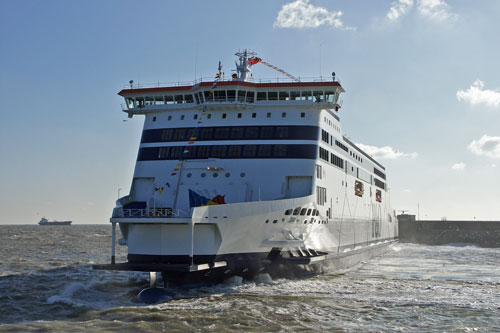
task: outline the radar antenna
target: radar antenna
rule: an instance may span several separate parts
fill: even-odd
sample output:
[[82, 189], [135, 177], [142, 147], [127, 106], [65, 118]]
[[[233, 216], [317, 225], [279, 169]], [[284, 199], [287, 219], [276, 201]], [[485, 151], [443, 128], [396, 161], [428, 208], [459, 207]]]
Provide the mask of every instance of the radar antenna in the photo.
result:
[[240, 81], [247, 81], [248, 79], [248, 75], [251, 70], [250, 69], [250, 64], [248, 63], [248, 59], [252, 57], [254, 57], [258, 54], [256, 52], [245, 49], [244, 51], [235, 53], [236, 56], [239, 57], [239, 64], [237, 60], [235, 62], [238, 75], [237, 79]]

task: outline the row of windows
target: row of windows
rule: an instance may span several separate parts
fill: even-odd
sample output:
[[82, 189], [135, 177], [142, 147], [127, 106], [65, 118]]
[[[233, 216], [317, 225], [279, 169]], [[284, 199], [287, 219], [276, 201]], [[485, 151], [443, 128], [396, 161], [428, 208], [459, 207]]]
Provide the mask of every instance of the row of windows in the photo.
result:
[[321, 147], [319, 147], [319, 158], [325, 160], [326, 162], [330, 162], [336, 166], [342, 169], [344, 169], [344, 160], [341, 158], [332, 153], [329, 153], [329, 151]]
[[342, 143], [340, 142], [336, 139], [335, 140], [335, 145], [336, 145], [342, 149], [346, 152], [348, 152], [349, 151], [347, 147]]
[[322, 129], [321, 132], [321, 137], [322, 141], [327, 142], [325, 143], [329, 143], [329, 138], [330, 136], [328, 132]]
[[137, 161], [168, 160], [193, 159], [219, 158], [228, 159], [245, 158], [283, 158], [306, 159], [316, 159], [317, 145], [271, 145], [206, 145], [183, 147], [185, 146], [173, 146], [146, 148], [140, 148]]
[[236, 140], [317, 140], [318, 136], [319, 128], [314, 126], [236, 126], [230, 127], [228, 126], [224, 127], [173, 128], [144, 130], [141, 139], [141, 143], [190, 141], [194, 137], [196, 141]]
[[385, 190], [385, 183], [381, 181], [376, 178], [374, 178], [374, 183], [376, 186]]
[[357, 160], [362, 163], [363, 161], [363, 160], [360, 156], [355, 153], [351, 151], [350, 152], [350, 156], [351, 156]]
[[385, 180], [386, 179], [386, 175], [381, 171], [376, 168], [374, 168], [374, 173], [378, 176]]
[[[222, 113], [220, 114], [222, 119], [227, 119], [227, 115], [226, 113]], [[281, 115], [282, 119], [287, 117], [287, 112], [282, 112]], [[181, 114], [179, 117], [180, 120], [185, 120], [186, 118], [184, 114]], [[167, 121], [171, 121], [173, 119], [173, 115], [168, 115]], [[306, 114], [305, 112], [301, 112], [300, 115], [301, 118], [305, 118]], [[206, 119], [210, 119], [212, 118], [212, 114], [210, 113], [206, 115]], [[253, 112], [251, 115], [252, 118], [257, 118], [257, 113]], [[272, 117], [272, 113], [271, 112], [267, 112], [267, 118], [271, 118]], [[237, 118], [241, 119], [243, 114], [241, 113], [237, 113]], [[193, 120], [199, 119], [198, 118], [198, 114], [194, 114], [193, 116]], [[153, 123], [154, 122], [158, 119], [155, 115], [152, 119]]]
[[319, 216], [319, 212], [317, 209], [305, 208], [298, 207], [294, 209], [289, 209], [285, 211], [285, 215], [297, 215], [306, 216], [304, 215], [311, 216]]
[[243, 90], [224, 90], [216, 89], [211, 95], [209, 90], [203, 91], [193, 94], [176, 94], [160, 96], [150, 96], [130, 98], [126, 98], [126, 103], [129, 108], [157, 105], [179, 104], [192, 103], [196, 100], [196, 104], [202, 104], [208, 102], [239, 102], [254, 103], [256, 97], [256, 101], [281, 101], [298, 100], [334, 103], [336, 95], [334, 91], [277, 91], [259, 92]]

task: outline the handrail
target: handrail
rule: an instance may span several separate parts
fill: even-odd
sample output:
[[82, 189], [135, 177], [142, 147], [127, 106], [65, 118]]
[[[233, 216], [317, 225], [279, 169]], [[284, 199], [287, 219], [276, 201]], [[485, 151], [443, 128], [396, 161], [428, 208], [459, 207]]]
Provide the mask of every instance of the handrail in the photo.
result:
[[[215, 78], [211, 77], [203, 77], [190, 81], [176, 81], [168, 82], [146, 83], [135, 83], [123, 86], [124, 89], [132, 89], [155, 88], [171, 87], [188, 86], [194, 86], [203, 82], [213, 82]], [[245, 82], [258, 83], [292, 83], [298, 81], [288, 78], [281, 78], [278, 77], [274, 78], [250, 78]], [[332, 77], [321, 77], [298, 77], [299, 82], [336, 82], [341, 83], [338, 79], [333, 80]], [[242, 82], [231, 78], [223, 78], [218, 82]]]
[[123, 209], [123, 217], [127, 218], [128, 217], [143, 217], [164, 218], [190, 217], [188, 213], [178, 209], [174, 210], [170, 208], [151, 208], [147, 209]]

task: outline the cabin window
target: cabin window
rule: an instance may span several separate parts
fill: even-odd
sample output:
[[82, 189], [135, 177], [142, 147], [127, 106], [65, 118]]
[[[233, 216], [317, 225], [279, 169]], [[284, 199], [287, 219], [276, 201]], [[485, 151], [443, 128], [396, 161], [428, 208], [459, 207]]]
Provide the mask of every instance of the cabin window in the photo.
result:
[[186, 103], [192, 103], [194, 102], [193, 97], [193, 95], [189, 94], [188, 95], [184, 95], [185, 104]]
[[300, 91], [292, 91], [290, 94], [290, 100], [300, 100]]
[[169, 96], [165, 96], [165, 104], [174, 104], [174, 96], [170, 95]]
[[237, 118], [242, 118], [242, 113], [238, 113]]
[[283, 112], [282, 114], [282, 118], [286, 118], [286, 112]]
[[164, 97], [162, 96], [155, 96], [155, 105], [161, 105], [165, 104], [164, 101]]
[[198, 119], [198, 115], [196, 114], [194, 114], [193, 119], [196, 119], [194, 120]]
[[382, 192], [380, 190], [376, 190], [376, 201], [378, 202], [382, 202]]
[[132, 98], [127, 98], [125, 99], [126, 101], [127, 107], [130, 108], [134, 108], [134, 99]]
[[261, 127], [260, 136], [260, 138], [265, 139], [269, 138], [273, 138], [274, 134], [274, 127], [268, 126], [264, 126], [266, 127]]
[[324, 102], [324, 96], [322, 91], [315, 91], [314, 90], [313, 95], [315, 99], [315, 102]]
[[289, 100], [290, 98], [289, 92], [279, 92], [279, 100]]
[[231, 102], [232, 102], [236, 100], [236, 91], [234, 90], [228, 90], [227, 93], [227, 100]]
[[182, 115], [180, 116], [180, 120], [184, 120], [184, 117], [186, 116]]
[[310, 91], [302, 91], [301, 94], [302, 95], [301, 100], [312, 100], [312, 92]]
[[170, 114], [167, 119], [168, 119], [169, 122], [172, 118], [172, 116]]
[[162, 160], [163, 159], [167, 159], [169, 156], [170, 151], [170, 147], [160, 147], [160, 148], [158, 152], [158, 159]]
[[325, 98], [326, 102], [331, 103], [333, 103], [335, 99], [335, 92], [333, 91], [326, 91], [325, 94]]
[[327, 198], [326, 192], [326, 188], [325, 188], [318, 186], [316, 187], [317, 201], [318, 205], [319, 205], [323, 206], [326, 202], [326, 196]]
[[287, 155], [287, 145], [274, 145], [273, 157], [286, 157]]
[[305, 112], [302, 112], [300, 115], [301, 118], [305, 118]]
[[238, 102], [245, 102], [246, 95], [246, 91], [242, 90], [239, 90], [238, 93]]
[[254, 93], [253, 91], [249, 91], [247, 92], [246, 101], [248, 103], [253, 103], [254, 101]]
[[254, 139], [259, 137], [259, 127], [247, 127], [245, 133], [245, 138], [248, 139]]
[[211, 119], [211, 114], [208, 114], [207, 117], [207, 119]]
[[317, 179], [322, 179], [322, 166], [320, 165], [316, 165], [316, 175]]
[[278, 93], [276, 92], [268, 92], [268, 100], [278, 100]]
[[242, 139], [244, 138], [244, 134], [245, 130], [244, 127], [232, 127], [231, 130], [231, 139], [235, 140]]
[[206, 102], [212, 102], [213, 100], [213, 96], [215, 95], [211, 94], [210, 95], [210, 91], [205, 91], [203, 92], [204, 96]]
[[272, 145], [260, 145], [258, 151], [258, 157], [271, 157], [272, 153]]
[[223, 113], [222, 116], [223, 119], [226, 119], [226, 113]]
[[254, 157], [256, 156], [257, 146], [255, 145], [244, 145], [243, 150], [243, 157]]
[[154, 97], [145, 97], [145, 105], [148, 106], [154, 105]]
[[256, 118], [256, 113], [252, 113], [252, 118]]
[[362, 197], [364, 192], [363, 187], [363, 183], [359, 181], [355, 181], [355, 195], [359, 197]]
[[224, 140], [229, 138], [229, 133], [230, 129], [226, 127], [222, 127], [220, 128], [216, 128], [215, 130], [215, 134], [214, 138], [218, 140]]
[[308, 208], [302, 208], [300, 212], [301, 217], [302, 216], [306, 215], [307, 209]]
[[176, 104], [180, 104], [184, 103], [183, 95], [175, 95], [174, 99], [175, 99]]
[[216, 102], [226, 102], [226, 91], [224, 90], [215, 90], [214, 93], [214, 98]]
[[267, 92], [257, 92], [257, 101], [267, 100]]
[[211, 146], [198, 146], [197, 151], [197, 157], [200, 158], [206, 158], [210, 157]]
[[283, 127], [276, 127], [276, 131], [275, 136], [282, 139], [284, 138], [288, 138], [288, 127], [281, 126]]
[[135, 102], [137, 107], [143, 107], [144, 105], [144, 98], [142, 97], [136, 97]]
[[152, 119], [153, 122], [156, 122], [157, 117], [155, 115]]
[[228, 155], [226, 156], [234, 158], [238, 158], [241, 156], [242, 148], [240, 145], [232, 145], [231, 147], [230, 145], [227, 153]]
[[293, 214], [294, 215], [298, 215], [301, 209], [301, 207], [298, 207], [294, 209]]
[[271, 118], [271, 114], [269, 111], [267, 114], [267, 118]]

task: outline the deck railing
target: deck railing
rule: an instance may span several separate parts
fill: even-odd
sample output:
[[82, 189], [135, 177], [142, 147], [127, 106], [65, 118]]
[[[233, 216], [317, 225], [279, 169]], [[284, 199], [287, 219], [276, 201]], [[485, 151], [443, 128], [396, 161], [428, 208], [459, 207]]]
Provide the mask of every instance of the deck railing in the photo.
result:
[[123, 209], [123, 217], [128, 218], [141, 218], [145, 217], [162, 218], [171, 218], [186, 217], [190, 217], [189, 213], [181, 210], [174, 210], [170, 208], [151, 208], [147, 209]]
[[[193, 86], [199, 84], [203, 82], [213, 82], [215, 78], [211, 77], [202, 77], [192, 81], [156, 82], [158, 83], [135, 83], [123, 86], [124, 89], [132, 89], [155, 88], [169, 87], [188, 86]], [[291, 83], [298, 82], [289, 78], [283, 78], [277, 77], [275, 78], [250, 78], [245, 82], [258, 83]], [[331, 77], [325, 77], [322, 76], [318, 77], [298, 77], [300, 82], [336, 82], [340, 83], [340, 81]], [[237, 80], [233, 80], [231, 77], [227, 78], [223, 77], [219, 82], [232, 82], [230, 81], [240, 82]]]

